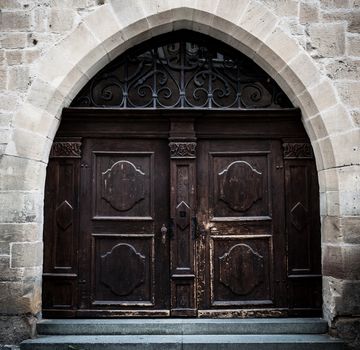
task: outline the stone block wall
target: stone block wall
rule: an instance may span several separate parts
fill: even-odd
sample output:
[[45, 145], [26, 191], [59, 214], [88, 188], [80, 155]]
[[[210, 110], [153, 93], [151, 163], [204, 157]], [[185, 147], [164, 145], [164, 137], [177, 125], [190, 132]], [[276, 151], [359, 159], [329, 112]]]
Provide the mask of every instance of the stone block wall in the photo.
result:
[[[44, 181], [49, 150], [58, 125], [61, 107], [68, 105], [72, 97], [96, 71], [137, 40], [178, 28], [189, 28], [207, 33], [227, 42], [250, 56], [274, 77], [296, 105], [302, 108], [304, 124], [314, 147], [319, 175], [322, 223], [324, 289], [324, 316], [328, 319], [334, 333], [346, 339], [353, 348], [360, 347], [359, 325], [360, 319], [360, 55], [360, 0], [215, 0], [131, 0], [0, 0], [0, 343], [15, 343], [33, 334], [36, 317], [40, 317], [41, 307], [42, 233]], [[51, 93], [51, 102], [46, 96]]]

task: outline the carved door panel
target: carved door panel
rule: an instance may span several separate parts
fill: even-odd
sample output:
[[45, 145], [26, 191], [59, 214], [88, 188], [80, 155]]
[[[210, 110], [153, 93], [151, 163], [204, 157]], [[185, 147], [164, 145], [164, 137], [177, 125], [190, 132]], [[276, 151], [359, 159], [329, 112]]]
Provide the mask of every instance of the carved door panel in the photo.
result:
[[280, 141], [262, 140], [231, 140], [201, 140], [198, 144], [198, 196], [199, 200], [198, 225], [198, 274], [199, 316], [222, 315], [246, 315], [248, 308], [280, 308], [286, 306], [285, 293], [286, 251], [284, 236], [284, 193], [283, 164]]
[[94, 315], [97, 310], [104, 315], [107, 310], [117, 310], [119, 315], [168, 315], [169, 303], [169, 268], [168, 243], [161, 235], [161, 227], [168, 224], [169, 210], [169, 175], [168, 146], [166, 141], [155, 140], [97, 139], [86, 139], [84, 143], [84, 153], [82, 165], [81, 226], [80, 276], [81, 280], [80, 297], [80, 311]]

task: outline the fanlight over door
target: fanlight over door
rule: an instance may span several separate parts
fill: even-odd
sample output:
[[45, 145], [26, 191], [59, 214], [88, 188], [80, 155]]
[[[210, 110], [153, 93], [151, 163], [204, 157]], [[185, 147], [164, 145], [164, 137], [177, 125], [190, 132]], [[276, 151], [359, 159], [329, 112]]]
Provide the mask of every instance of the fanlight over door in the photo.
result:
[[238, 109], [261, 108], [288, 108], [292, 106], [287, 97], [277, 85], [274, 80], [246, 56], [215, 40], [198, 34], [184, 31], [158, 38], [131, 50], [119, 57], [101, 71], [85, 86], [72, 103], [72, 107], [107, 107], [124, 109], [129, 108], [204, 108], [225, 109], [234, 108]]
[[44, 313], [46, 317], [119, 317], [140, 316], [245, 317], [319, 314], [321, 309], [320, 242], [317, 176], [311, 146], [301, 123], [299, 110], [295, 109], [275, 82], [248, 58], [216, 40], [189, 32], [183, 31], [153, 39], [126, 52], [93, 77], [73, 101], [72, 106], [63, 111], [62, 122], [51, 151], [46, 183], [44, 235], [45, 249], [43, 301]]

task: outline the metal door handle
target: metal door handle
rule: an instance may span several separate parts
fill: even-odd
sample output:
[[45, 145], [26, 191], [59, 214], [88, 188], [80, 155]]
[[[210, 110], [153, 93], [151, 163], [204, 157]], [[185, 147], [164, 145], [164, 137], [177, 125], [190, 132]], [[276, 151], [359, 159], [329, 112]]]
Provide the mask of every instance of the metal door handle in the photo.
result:
[[167, 226], [166, 228], [165, 224], [163, 224], [161, 230], [162, 239], [162, 243], [165, 244], [166, 240], [166, 236], [168, 231]]

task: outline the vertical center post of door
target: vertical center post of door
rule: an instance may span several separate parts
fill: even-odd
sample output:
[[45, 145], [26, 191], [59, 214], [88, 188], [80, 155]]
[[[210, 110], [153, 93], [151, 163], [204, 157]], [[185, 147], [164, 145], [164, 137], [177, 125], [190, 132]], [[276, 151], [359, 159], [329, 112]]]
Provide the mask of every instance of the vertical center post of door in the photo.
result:
[[170, 156], [170, 197], [170, 214], [173, 225], [173, 232], [170, 247], [171, 271], [171, 315], [176, 317], [193, 316], [197, 316], [195, 265], [194, 257], [195, 243], [194, 226], [196, 215], [196, 139], [194, 129], [194, 123], [192, 119], [172, 119], [169, 138]]

